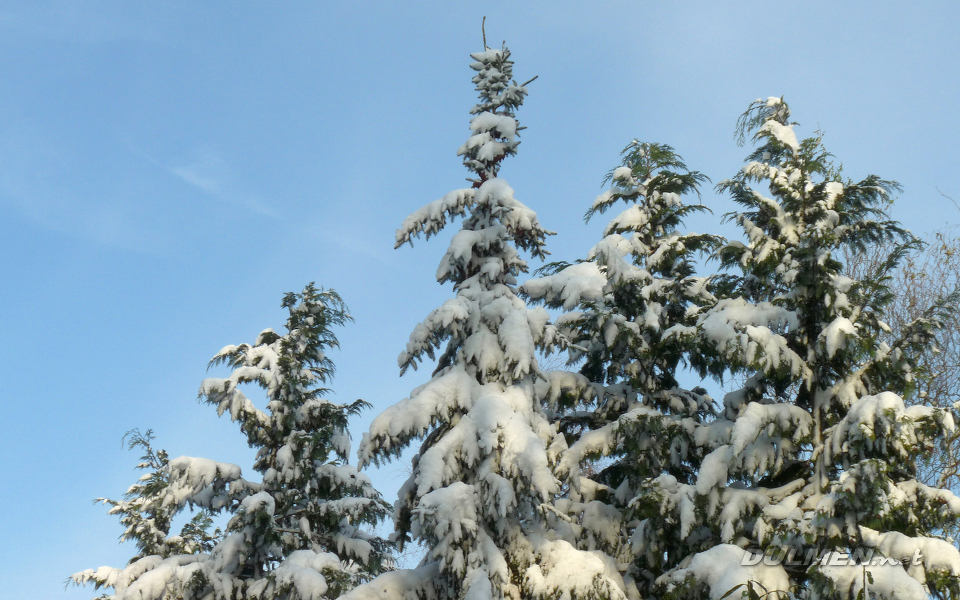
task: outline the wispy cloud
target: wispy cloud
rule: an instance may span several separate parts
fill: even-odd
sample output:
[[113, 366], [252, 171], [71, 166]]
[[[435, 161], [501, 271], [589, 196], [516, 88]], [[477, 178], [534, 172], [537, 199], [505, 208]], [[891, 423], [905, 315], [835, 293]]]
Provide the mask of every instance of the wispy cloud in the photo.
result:
[[208, 148], [202, 147], [194, 150], [189, 158], [174, 166], [166, 167], [168, 172], [201, 192], [207, 197], [226, 204], [236, 206], [260, 215], [275, 219], [278, 218], [273, 210], [258, 197], [238, 185], [227, 162], [222, 155]]
[[[277, 219], [274, 211], [254, 193], [244, 187], [221, 154], [206, 148], [194, 149], [179, 161], [161, 162], [128, 143], [117, 147], [106, 142], [94, 153], [73, 144], [71, 139], [55, 128], [14, 111], [0, 119], [4, 134], [0, 139], [0, 208], [10, 218], [21, 218], [43, 228], [105, 245], [158, 256], [175, 255], [187, 235], [182, 226], [175, 225], [181, 209], [170, 211], [170, 193], [179, 182], [184, 187], [177, 202], [203, 202], [216, 206], [214, 213], [222, 212], [222, 207], [260, 218]], [[137, 159], [147, 162], [151, 167], [136, 169]]]
[[171, 172], [186, 182], [199, 188], [203, 191], [209, 194], [219, 195], [222, 187], [219, 181], [211, 177], [204, 176], [189, 167], [176, 167], [171, 169]]

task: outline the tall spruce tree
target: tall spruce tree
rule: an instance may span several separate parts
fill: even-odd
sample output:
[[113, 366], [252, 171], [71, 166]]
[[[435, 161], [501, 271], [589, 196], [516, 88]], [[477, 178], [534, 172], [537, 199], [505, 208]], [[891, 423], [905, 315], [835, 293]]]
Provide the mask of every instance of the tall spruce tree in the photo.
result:
[[[937, 534], [960, 515], [960, 497], [917, 482], [915, 462], [954, 427], [950, 412], [921, 406], [906, 407], [900, 397], [912, 385], [917, 356], [946, 318], [955, 318], [954, 298], [946, 298], [904, 329], [900, 338], [885, 343], [884, 306], [891, 300], [886, 277], [916, 240], [882, 212], [896, 184], [871, 175], [858, 183], [842, 178], [818, 136], [798, 142], [787, 104], [777, 97], [753, 103], [738, 125], [742, 136], [753, 133], [758, 145], [739, 174], [717, 186], [744, 208], [728, 216], [745, 231], [746, 243], [731, 242], [719, 251], [723, 264], [741, 272], [726, 279], [723, 297], [691, 326], [675, 326], [672, 335], [699, 343], [699, 351], [691, 356], [702, 373], [744, 372], [748, 377], [744, 389], [727, 395], [718, 419], [696, 427], [692, 435], [707, 454], [696, 466], [696, 479], [692, 483], [667, 472], [652, 480], [634, 506], [643, 545], [671, 540], [664, 552], [666, 572], [657, 579], [657, 594], [664, 598], [719, 598], [732, 589], [736, 595], [769, 592], [806, 598], [955, 598], [960, 590], [960, 553]], [[844, 274], [843, 249], [859, 250], [894, 239], [902, 243], [870, 277], [857, 281]], [[846, 566], [802, 563], [831, 550], [906, 559], [903, 566]], [[743, 547], [780, 548], [798, 564], [743, 564]]]
[[[283, 336], [270, 329], [261, 332], [255, 343], [224, 347], [210, 363], [232, 366], [230, 377], [205, 379], [199, 396], [236, 421], [257, 453], [254, 468], [263, 478], [259, 483], [242, 479], [240, 466], [201, 458], [181, 457], [168, 461], [163, 453], [152, 453], [147, 445], [147, 461], [155, 471], [130, 490], [135, 497], [128, 503], [111, 503], [137, 539], [141, 552], [123, 569], [104, 567], [72, 575], [75, 583], [115, 589], [115, 597], [143, 600], [204, 599], [334, 599], [390, 564], [387, 543], [362, 530], [382, 520], [389, 510], [366, 476], [347, 464], [350, 447], [346, 420], [365, 406], [363, 400], [341, 405], [324, 398], [335, 367], [325, 351], [339, 346], [333, 328], [351, 319], [337, 293], [315, 288], [311, 283], [300, 294], [288, 293], [281, 304], [289, 313]], [[200, 507], [202, 515], [225, 512], [230, 515], [223, 537], [212, 549], [162, 537], [172, 517], [188, 507]], [[265, 411], [255, 406], [238, 387], [243, 384], [256, 384], [266, 392]], [[147, 535], [137, 533], [142, 521], [154, 523]], [[177, 553], [170, 548], [204, 552]]]
[[571, 532], [582, 549], [602, 549], [622, 563], [641, 596], [651, 592], [654, 574], [661, 569], [668, 542], [648, 545], [636, 556], [630, 540], [630, 504], [640, 493], [646, 480], [666, 472], [688, 483], [697, 475], [690, 467], [703, 457], [691, 434], [694, 425], [714, 417], [714, 403], [702, 388], [683, 389], [678, 382], [678, 369], [687, 359], [690, 344], [667, 333], [673, 327], [694, 325], [698, 313], [715, 302], [706, 278], [695, 276], [694, 261], [698, 253], [715, 251], [721, 241], [713, 235], [681, 233], [682, 218], [706, 207], [682, 203], [682, 196], [696, 193], [705, 176], [689, 170], [670, 145], [633, 142], [624, 149], [622, 165], [609, 172], [612, 187], [597, 198], [588, 212], [587, 219], [622, 202], [628, 206], [608, 223], [602, 239], [581, 262], [571, 265], [557, 263], [546, 270], [552, 274], [525, 283], [523, 288], [529, 297], [566, 311], [557, 321], [572, 364], [580, 364], [579, 373], [551, 372], [544, 390], [546, 409], [555, 415], [571, 448], [563, 453], [560, 472], [568, 484], [571, 497], [562, 505], [576, 523]]
[[539, 373], [534, 350], [552, 346], [555, 333], [544, 308], [529, 309], [517, 294], [517, 277], [528, 269], [518, 250], [542, 259], [546, 235], [534, 212], [515, 199], [513, 190], [498, 175], [502, 159], [516, 152], [519, 128], [514, 114], [528, 91], [513, 80], [510, 52], [504, 47], [471, 54], [480, 101], [472, 110], [471, 136], [458, 152], [473, 175], [473, 187], [454, 191], [407, 217], [397, 234], [397, 247], [422, 234], [429, 238], [456, 216], [464, 216], [462, 228], [455, 234], [436, 274], [440, 283], [451, 282], [457, 295], [432, 312], [415, 328], [399, 361], [401, 373], [427, 357], [438, 359], [432, 379], [377, 417], [360, 445], [361, 464], [389, 459], [418, 438], [423, 440], [395, 507], [397, 536], [401, 543], [417, 539], [428, 551], [419, 568], [384, 575], [352, 592], [347, 598], [401, 597], [487, 599], [518, 598], [623, 598], [623, 584], [613, 563], [601, 554], [581, 552], [550, 528], [560, 485], [553, 471], [559, 453], [565, 448], [564, 440], [542, 410], [534, 390]]

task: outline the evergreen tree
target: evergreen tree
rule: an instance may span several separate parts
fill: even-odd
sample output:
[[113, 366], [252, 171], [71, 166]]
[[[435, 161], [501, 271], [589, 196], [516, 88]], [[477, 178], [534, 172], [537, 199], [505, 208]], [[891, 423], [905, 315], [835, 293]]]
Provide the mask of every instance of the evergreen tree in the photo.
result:
[[624, 149], [622, 164], [606, 177], [614, 186], [597, 198], [586, 215], [587, 220], [622, 201], [629, 206], [607, 224], [603, 238], [588, 254], [587, 259], [572, 265], [557, 263], [549, 268], [552, 274], [524, 283], [525, 293], [551, 307], [568, 311], [558, 321], [573, 364], [582, 364], [578, 375], [562, 372], [550, 373], [544, 396], [549, 411], [555, 413], [570, 446], [561, 460], [561, 472], [569, 483], [570, 497], [564, 508], [572, 514], [573, 534], [583, 549], [601, 549], [628, 567], [627, 574], [644, 596], [653, 586], [652, 574], [661, 570], [668, 542], [647, 545], [636, 557], [629, 539], [630, 503], [641, 493], [645, 480], [666, 473], [688, 483], [697, 475], [690, 467], [703, 458], [692, 435], [693, 425], [714, 417], [713, 401], [702, 388], [682, 389], [676, 373], [691, 349], [688, 343], [668, 333], [675, 326], [694, 326], [698, 313], [715, 302], [706, 279], [695, 275], [695, 255], [715, 250], [721, 241], [712, 235], [680, 233], [683, 217], [706, 207], [683, 204], [681, 196], [696, 193], [705, 176], [689, 170], [670, 145], [633, 142]]
[[503, 158], [515, 152], [519, 128], [514, 115], [528, 91], [513, 80], [510, 53], [505, 47], [471, 54], [480, 103], [472, 110], [471, 136], [458, 152], [474, 175], [472, 188], [454, 191], [407, 217], [397, 234], [398, 247], [423, 233], [428, 238], [443, 228], [451, 217], [464, 216], [462, 228], [455, 234], [436, 274], [440, 283], [451, 282], [456, 294], [415, 328], [399, 361], [402, 372], [428, 357], [438, 359], [432, 379], [375, 419], [360, 446], [361, 464], [390, 459], [417, 438], [424, 439], [395, 508], [398, 541], [418, 540], [427, 547], [427, 556], [417, 569], [386, 574], [350, 594], [348, 598], [386, 597], [463, 598], [622, 598], [624, 586], [611, 562], [598, 553], [580, 552], [549, 527], [560, 487], [553, 468], [565, 441], [540, 407], [534, 388], [539, 374], [534, 350], [553, 346], [555, 331], [544, 308], [529, 309], [517, 295], [517, 277], [528, 269], [518, 250], [542, 259], [547, 231], [540, 226], [535, 213], [514, 198], [513, 190], [497, 175]]
[[169, 535], [172, 522], [178, 511], [176, 506], [164, 505], [162, 500], [170, 484], [168, 454], [164, 449], [153, 449], [152, 442], [154, 436], [151, 429], [144, 432], [134, 428], [123, 437], [128, 449], [142, 448], [143, 454], [136, 469], [150, 470], [128, 489], [121, 501], [99, 497], [96, 501], [110, 506], [109, 514], [120, 515], [120, 522], [126, 529], [120, 537], [121, 542], [133, 540], [139, 552], [130, 560], [131, 563], [148, 556], [160, 556], [165, 558], [173, 555], [209, 552], [221, 534], [219, 530], [209, 533], [213, 524], [210, 512], [204, 509], [199, 510], [182, 528], [179, 535]]
[[[730, 242], [719, 253], [723, 264], [742, 273], [726, 278], [721, 300], [699, 316], [695, 326], [675, 326], [672, 334], [700, 345], [691, 357], [701, 373], [746, 372], [745, 388], [726, 396], [718, 419], [696, 427], [693, 436], [706, 453], [691, 483], [666, 472], [652, 481], [634, 505], [644, 546], [668, 540], [666, 572], [657, 579], [659, 596], [667, 598], [719, 598], [728, 591], [791, 594], [805, 598], [854, 598], [865, 589], [870, 598], [956, 597], [960, 589], [960, 553], [937, 534], [960, 515], [960, 497], [917, 482], [915, 460], [930, 451], [954, 425], [950, 412], [921, 406], [905, 407], [901, 397], [913, 384], [917, 356], [946, 318], [955, 318], [954, 297], [939, 302], [887, 344], [883, 312], [890, 299], [886, 278], [916, 240], [882, 212], [896, 184], [871, 175], [858, 183], [842, 178], [818, 136], [798, 142], [785, 101], [772, 98], [754, 103], [739, 121], [741, 136], [753, 132], [758, 145], [741, 172], [718, 186], [744, 208], [729, 217], [743, 229], [748, 243]], [[904, 566], [744, 565], [742, 547], [779, 548], [800, 562], [829, 550], [865, 552], [907, 561]], [[857, 281], [846, 275], [840, 258], [845, 248], [860, 251], [895, 238], [902, 243], [870, 277]]]
[[[261, 483], [243, 480], [239, 466], [201, 458], [183, 457], [167, 461], [165, 453], [152, 453], [147, 442], [147, 463], [156, 471], [131, 489], [135, 502], [113, 504], [142, 551], [125, 569], [102, 568], [74, 574], [73, 582], [113, 588], [117, 597], [134, 597], [142, 600], [191, 598], [308, 599], [335, 598], [389, 565], [387, 544], [360, 529], [381, 521], [388, 509], [366, 477], [347, 464], [349, 450], [348, 417], [367, 405], [362, 401], [339, 405], [324, 398], [335, 367], [325, 352], [339, 345], [332, 328], [351, 319], [337, 293], [315, 288], [311, 283], [300, 294], [288, 293], [281, 304], [289, 313], [284, 336], [269, 329], [262, 331], [253, 345], [226, 346], [213, 359], [210, 365], [225, 364], [234, 369], [228, 378], [208, 378], [201, 384], [200, 397], [238, 422], [250, 445], [258, 449], [254, 468], [262, 477]], [[202, 515], [225, 512], [230, 515], [223, 538], [213, 548], [162, 538], [171, 517], [188, 507], [200, 507]], [[266, 410], [257, 408], [237, 386], [249, 382], [266, 390]], [[197, 554], [171, 552], [171, 548], [205, 551]], [[143, 530], [138, 523], [153, 520], [152, 529]]]

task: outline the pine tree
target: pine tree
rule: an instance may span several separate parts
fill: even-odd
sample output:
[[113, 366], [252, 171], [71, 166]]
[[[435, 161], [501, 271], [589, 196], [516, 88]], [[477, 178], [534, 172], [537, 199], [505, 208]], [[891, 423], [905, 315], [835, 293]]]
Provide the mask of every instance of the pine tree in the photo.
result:
[[[113, 587], [117, 597], [135, 597], [144, 600], [186, 598], [310, 599], [335, 598], [390, 565], [387, 543], [362, 530], [386, 517], [387, 507], [366, 477], [346, 463], [350, 447], [346, 420], [367, 405], [362, 401], [339, 405], [324, 398], [335, 367], [325, 352], [339, 345], [332, 328], [351, 320], [337, 293], [315, 288], [311, 283], [300, 294], [288, 293], [281, 304], [289, 313], [284, 336], [269, 329], [262, 331], [253, 345], [226, 346], [211, 360], [211, 365], [225, 364], [234, 369], [228, 378], [208, 378], [201, 384], [200, 397], [237, 421], [251, 446], [258, 449], [254, 468], [262, 477], [261, 483], [243, 480], [239, 466], [200, 458], [182, 457], [168, 461], [164, 452], [152, 453], [146, 437], [147, 462], [154, 472], [131, 489], [135, 502], [111, 503], [137, 539], [141, 552], [124, 570], [104, 567], [75, 574], [72, 578], [77, 585], [92, 582], [98, 587]], [[189, 507], [199, 507], [202, 515], [223, 513], [231, 515], [222, 539], [212, 548], [162, 537], [172, 516]], [[258, 409], [239, 388], [240, 384], [256, 384], [266, 392], [266, 410]], [[140, 533], [139, 523], [153, 520], [152, 529]], [[205, 551], [200, 553], [170, 552], [171, 548]]]
[[473, 175], [471, 188], [454, 191], [407, 217], [397, 234], [398, 247], [421, 234], [429, 238], [456, 216], [464, 216], [461, 230], [455, 234], [436, 274], [439, 283], [452, 282], [456, 296], [432, 312], [413, 332], [399, 362], [402, 372], [428, 357], [438, 361], [431, 380], [376, 417], [360, 446], [361, 464], [383, 461], [397, 455], [416, 438], [424, 439], [395, 508], [398, 541], [421, 541], [428, 550], [423, 562], [417, 569], [387, 574], [354, 591], [348, 598], [415, 596], [429, 598], [622, 598], [624, 589], [613, 565], [599, 554], [580, 552], [549, 527], [559, 486], [553, 468], [565, 442], [540, 407], [534, 388], [539, 372], [534, 351], [553, 345], [555, 331], [544, 308], [529, 309], [517, 294], [517, 277], [528, 269], [518, 250], [542, 259], [547, 231], [541, 227], [534, 212], [515, 199], [513, 189], [497, 175], [503, 159], [517, 151], [519, 128], [514, 114], [528, 91], [513, 80], [510, 53], [506, 47], [471, 54], [480, 103], [472, 109], [471, 136], [458, 152]]
[[[665, 598], [718, 598], [732, 589], [737, 595], [761, 590], [805, 598], [855, 598], [866, 585], [869, 598], [957, 597], [960, 553], [937, 534], [960, 515], [960, 497], [917, 482], [915, 462], [954, 427], [950, 412], [921, 406], [905, 407], [901, 397], [913, 384], [917, 356], [946, 318], [955, 318], [955, 296], [939, 302], [887, 344], [883, 311], [890, 298], [886, 278], [916, 240], [882, 212], [897, 184], [872, 175], [857, 183], [843, 178], [823, 147], [820, 135], [798, 142], [786, 103], [774, 98], [755, 102], [739, 121], [741, 136], [753, 132], [758, 145], [740, 174], [720, 184], [744, 210], [728, 216], [743, 229], [748, 243], [730, 242], [719, 252], [723, 265], [742, 272], [727, 278], [720, 301], [699, 316], [695, 327], [674, 327], [673, 335], [699, 343], [699, 351], [691, 356], [702, 374], [747, 373], [746, 387], [725, 397], [720, 417], [695, 429], [694, 437], [707, 455], [696, 465], [697, 479], [691, 483], [666, 473], [654, 479], [634, 505], [645, 537], [674, 541], [665, 552], [667, 572], [658, 578], [658, 594]], [[779, 548], [786, 555], [803, 559], [828, 551], [865, 552], [908, 561], [902, 566], [744, 565], [742, 547]], [[860, 251], [895, 238], [901, 243], [872, 276], [858, 281], [846, 275], [840, 258], [845, 248]], [[919, 564], [912, 562], [916, 550], [923, 556]]]
[[183, 526], [179, 535], [170, 536], [170, 529], [178, 507], [163, 504], [162, 500], [170, 483], [168, 454], [164, 449], [153, 449], [153, 431], [149, 429], [145, 432], [134, 428], [123, 437], [128, 449], [142, 448], [143, 454], [136, 468], [149, 471], [128, 489], [121, 501], [98, 497], [96, 501], [110, 506], [109, 514], [120, 515], [120, 522], [126, 528], [120, 538], [121, 542], [133, 540], [139, 552], [130, 560], [131, 563], [148, 556], [167, 557], [180, 554], [193, 554], [210, 551], [221, 534], [219, 530], [211, 533], [212, 519], [209, 510], [201, 509]]
[[681, 196], [696, 193], [705, 176], [689, 170], [670, 145], [633, 142], [624, 149], [622, 164], [606, 177], [614, 186], [597, 198], [586, 215], [587, 220], [621, 202], [629, 205], [605, 227], [603, 239], [588, 252], [587, 259], [572, 265], [558, 263], [549, 268], [552, 274], [524, 283], [526, 294], [566, 313], [558, 321], [573, 364], [582, 364], [578, 374], [551, 372], [545, 395], [548, 410], [555, 412], [570, 446], [561, 460], [561, 472], [569, 483], [570, 502], [564, 506], [576, 524], [572, 532], [583, 549], [601, 549], [628, 567], [627, 574], [644, 596], [653, 586], [651, 575], [662, 567], [664, 546], [648, 543], [636, 557], [629, 539], [630, 503], [640, 494], [647, 479], [666, 473], [688, 483], [695, 475], [690, 466], [703, 458], [691, 434], [694, 425], [714, 417], [713, 402], [703, 388], [683, 389], [678, 382], [678, 371], [692, 348], [669, 332], [673, 326], [693, 326], [698, 313], [715, 302], [706, 278], [695, 276], [695, 256], [715, 250], [721, 241], [712, 235], [680, 233], [683, 218], [706, 207], [683, 204]]

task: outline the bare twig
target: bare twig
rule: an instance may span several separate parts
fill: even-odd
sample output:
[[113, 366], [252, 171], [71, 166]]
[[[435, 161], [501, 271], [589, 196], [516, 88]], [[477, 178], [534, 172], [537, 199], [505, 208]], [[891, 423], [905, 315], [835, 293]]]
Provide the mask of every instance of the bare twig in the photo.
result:
[[[894, 295], [894, 300], [884, 308], [884, 321], [889, 324], [895, 334], [901, 331], [917, 318], [923, 317], [926, 308], [960, 287], [960, 236], [957, 228], [945, 228], [928, 237], [928, 246], [914, 250], [906, 256], [898, 268], [892, 272], [886, 284]], [[950, 411], [960, 399], [960, 327], [956, 320], [948, 320], [936, 333], [935, 344], [921, 357], [917, 366], [916, 389], [904, 400], [909, 404], [917, 404]], [[946, 436], [943, 446], [936, 448], [918, 464], [917, 479], [926, 484], [960, 492], [960, 434], [954, 433]], [[893, 248], [881, 245], [865, 253], [847, 249], [842, 259], [846, 267], [845, 274], [856, 280], [863, 280], [885, 260]], [[958, 529], [952, 526], [947, 533], [956, 537]], [[956, 206], [957, 202], [938, 189], [940, 193]]]
[[942, 192], [938, 187], [934, 188], [945, 198], [951, 201], [958, 210], [960, 210], [960, 204], [958, 204], [956, 200]]
[[484, 16], [482, 20], [482, 27], [481, 25], [483, 40], [483, 45], [485, 50], [487, 50], [488, 49], [485, 32], [485, 21], [486, 17]]

